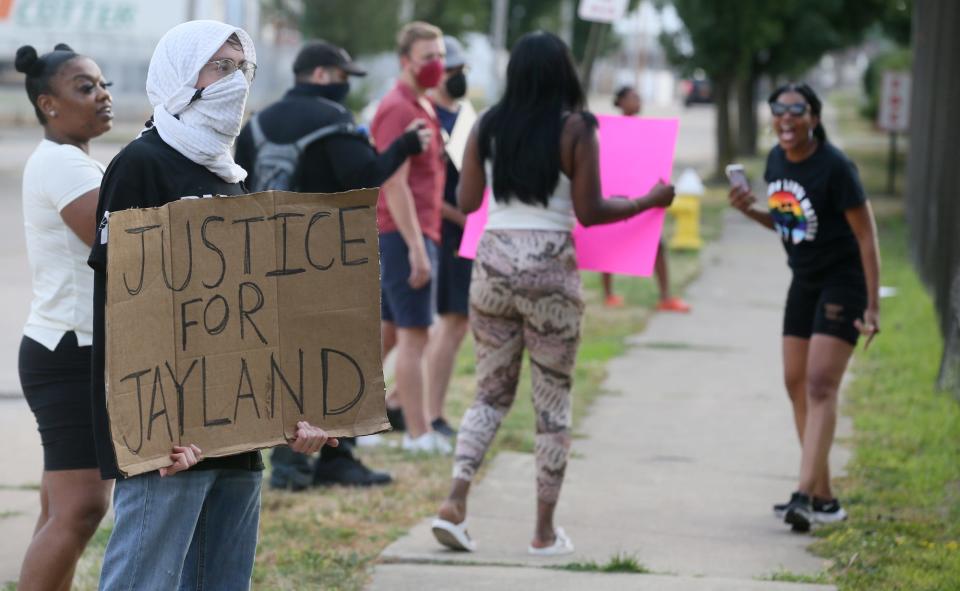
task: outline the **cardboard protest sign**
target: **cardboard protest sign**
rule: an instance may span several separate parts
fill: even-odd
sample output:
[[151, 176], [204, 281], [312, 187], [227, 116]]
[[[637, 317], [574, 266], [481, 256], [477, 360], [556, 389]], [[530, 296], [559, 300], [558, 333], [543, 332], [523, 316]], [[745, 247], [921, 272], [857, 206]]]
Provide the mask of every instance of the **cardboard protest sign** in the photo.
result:
[[456, 121], [445, 146], [445, 150], [450, 160], [458, 171], [462, 171], [462, 164], [468, 138], [479, 116], [469, 100], [463, 100], [461, 104]]
[[[635, 197], [647, 193], [658, 180], [669, 181], [672, 170], [678, 127], [678, 119], [659, 119], [617, 116], [598, 116], [599, 130], [601, 190], [604, 197], [619, 196]], [[627, 275], [651, 276], [660, 240], [664, 210], [650, 210], [625, 221], [585, 228], [577, 224], [574, 234], [579, 269]], [[487, 216], [488, 191], [481, 208], [468, 217], [459, 253], [462, 257], [475, 258], [477, 245], [483, 232]]]
[[381, 359], [379, 262], [376, 210], [377, 189], [330, 195], [316, 195], [273, 191], [245, 196], [179, 200], [159, 208], [119, 211], [110, 216], [106, 321], [107, 401], [113, 441], [121, 471], [131, 476], [168, 465], [171, 446], [195, 443], [207, 457], [222, 456], [286, 443], [295, 434], [297, 421], [306, 420], [336, 436], [356, 436], [388, 430]]

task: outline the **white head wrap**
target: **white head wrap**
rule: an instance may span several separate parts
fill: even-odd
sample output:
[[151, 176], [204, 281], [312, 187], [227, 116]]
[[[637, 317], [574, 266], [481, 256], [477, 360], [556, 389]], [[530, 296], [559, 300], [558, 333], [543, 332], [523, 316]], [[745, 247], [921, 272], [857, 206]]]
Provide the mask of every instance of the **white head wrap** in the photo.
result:
[[227, 182], [236, 183], [246, 178], [247, 172], [234, 162], [231, 148], [240, 131], [249, 85], [243, 74], [239, 70], [204, 89], [198, 100], [192, 100], [198, 91], [195, 87], [200, 72], [230, 36], [235, 34], [240, 40], [246, 61], [255, 63], [256, 55], [252, 40], [244, 30], [224, 23], [208, 20], [198, 20], [180, 24], [169, 31], [161, 38], [152, 56], [148, 70], [146, 88], [149, 100], [154, 109], [153, 118], [154, 124], [162, 140], [189, 159], [205, 167]]

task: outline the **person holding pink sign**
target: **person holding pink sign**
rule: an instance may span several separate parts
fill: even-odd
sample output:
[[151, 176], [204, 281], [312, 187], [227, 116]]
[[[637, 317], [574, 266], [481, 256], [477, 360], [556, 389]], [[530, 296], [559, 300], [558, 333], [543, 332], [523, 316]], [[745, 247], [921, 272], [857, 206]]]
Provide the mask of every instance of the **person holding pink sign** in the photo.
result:
[[536, 416], [537, 515], [535, 531], [528, 550], [533, 555], [549, 556], [571, 553], [574, 546], [562, 529], [554, 526], [554, 513], [563, 481], [570, 444], [572, 376], [578, 347], [584, 306], [572, 236], [576, 221], [585, 226], [614, 223], [651, 209], [669, 207], [675, 194], [672, 186], [659, 183], [644, 197], [604, 199], [601, 192], [597, 119], [584, 110], [584, 95], [568, 47], [557, 36], [542, 31], [523, 35], [511, 53], [504, 96], [476, 123], [468, 141], [461, 172], [459, 206], [467, 214], [480, 208], [488, 178], [492, 187], [486, 228], [479, 243], [470, 289], [470, 324], [475, 339], [477, 384], [476, 399], [464, 416], [457, 439], [452, 488], [433, 523], [433, 534], [443, 546], [467, 552], [476, 548], [466, 528], [466, 507], [470, 484], [516, 394], [524, 348], [529, 351]]
[[[667, 245], [661, 237], [655, 260], [654, 272], [659, 290], [660, 299], [656, 307], [657, 311], [683, 312], [690, 312], [690, 306], [682, 298], [671, 296], [669, 282], [669, 271], [667, 259]], [[637, 91], [631, 86], [623, 86], [614, 94], [614, 106], [618, 108], [624, 116], [632, 117], [640, 114], [642, 106], [641, 99]], [[621, 307], [625, 304], [622, 297], [613, 292], [613, 274], [604, 272], [602, 276], [602, 283], [604, 291], [604, 304], [608, 307]]]

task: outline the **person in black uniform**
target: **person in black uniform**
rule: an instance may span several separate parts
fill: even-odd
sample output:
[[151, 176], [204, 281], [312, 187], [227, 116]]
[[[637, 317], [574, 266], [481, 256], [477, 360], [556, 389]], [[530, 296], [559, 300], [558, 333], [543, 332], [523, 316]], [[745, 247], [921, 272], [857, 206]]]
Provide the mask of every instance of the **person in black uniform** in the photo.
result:
[[784, 379], [793, 407], [797, 431], [803, 447], [798, 487], [788, 503], [774, 505], [774, 513], [800, 532], [809, 530], [812, 524], [842, 521], [847, 515], [831, 491], [828, 458], [835, 431], [839, 385], [859, 336], [864, 335], [867, 346], [879, 330], [879, 258], [874, 217], [853, 163], [828, 140], [820, 119], [822, 102], [807, 84], [789, 84], [776, 89], [768, 99], [778, 143], [769, 153], [764, 179], [767, 183], [767, 208], [754, 208], [755, 198], [747, 186], [735, 186], [730, 192], [730, 204], [751, 219], [777, 233], [786, 251], [793, 278], [787, 295], [783, 326]]
[[[277, 144], [290, 144], [322, 127], [343, 124], [344, 131], [323, 137], [306, 146], [302, 153], [293, 186], [297, 191], [313, 193], [331, 193], [379, 186], [397, 170], [409, 156], [420, 153], [429, 138], [419, 131], [423, 123], [416, 121], [384, 153], [378, 154], [365, 134], [350, 129], [354, 121], [352, 113], [342, 105], [350, 90], [349, 76], [363, 76], [367, 73], [354, 62], [345, 50], [323, 41], [306, 43], [296, 57], [293, 67], [295, 83], [282, 99], [257, 114], [257, 123], [268, 141]], [[391, 482], [390, 474], [370, 470], [352, 455], [352, 439], [341, 439], [340, 447], [324, 447], [311, 472], [307, 457], [284, 447], [275, 448], [271, 455], [271, 487], [302, 490], [311, 483], [319, 485], [335, 484], [361, 486], [382, 485]], [[249, 121], [238, 137], [235, 162], [251, 173], [246, 185], [256, 187], [257, 148], [251, 123]]]

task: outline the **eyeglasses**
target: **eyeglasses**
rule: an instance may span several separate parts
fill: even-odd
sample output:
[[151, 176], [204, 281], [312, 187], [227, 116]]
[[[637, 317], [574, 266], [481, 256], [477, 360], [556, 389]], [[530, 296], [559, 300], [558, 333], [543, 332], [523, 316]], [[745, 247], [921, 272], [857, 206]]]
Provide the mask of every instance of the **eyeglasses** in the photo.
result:
[[771, 115], [779, 117], [784, 115], [789, 112], [792, 116], [803, 116], [807, 111], [808, 107], [808, 103], [788, 103], [774, 102], [770, 103]]
[[216, 71], [221, 78], [231, 75], [239, 69], [250, 83], [254, 80], [257, 67], [255, 63], [247, 61], [240, 65], [230, 58], [222, 58], [224, 59], [212, 60], [207, 63], [216, 65]]

